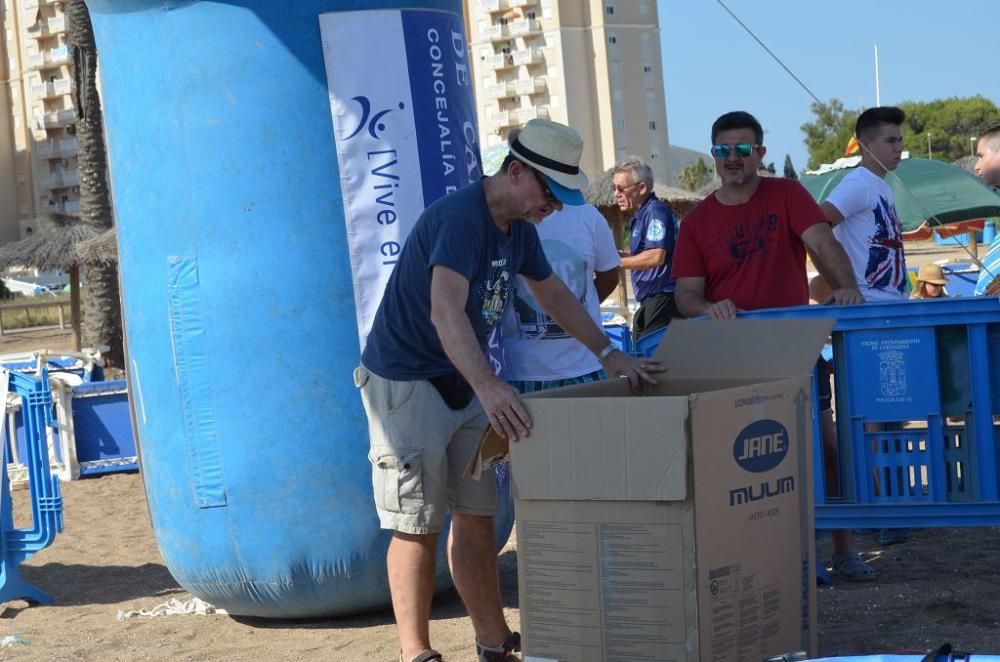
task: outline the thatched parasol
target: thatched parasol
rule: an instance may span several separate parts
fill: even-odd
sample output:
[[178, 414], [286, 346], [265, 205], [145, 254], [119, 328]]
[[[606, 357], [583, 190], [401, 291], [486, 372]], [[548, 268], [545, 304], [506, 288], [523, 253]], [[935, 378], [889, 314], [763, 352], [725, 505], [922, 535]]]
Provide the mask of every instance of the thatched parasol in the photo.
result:
[[974, 168], [977, 158], [975, 155], [966, 155], [954, 161], [952, 164], [966, 171], [974, 173]]
[[111, 228], [91, 239], [84, 241], [77, 245], [77, 254], [83, 264], [113, 264], [118, 262], [118, 253], [115, 228]]
[[52, 216], [48, 227], [22, 240], [0, 247], [0, 269], [16, 266], [35, 268], [45, 271], [67, 269], [69, 273], [72, 323], [74, 336], [74, 347], [78, 352], [81, 348], [81, 323], [79, 277], [80, 266], [83, 262], [77, 251], [78, 244], [97, 238], [101, 233], [101, 229], [68, 216]]

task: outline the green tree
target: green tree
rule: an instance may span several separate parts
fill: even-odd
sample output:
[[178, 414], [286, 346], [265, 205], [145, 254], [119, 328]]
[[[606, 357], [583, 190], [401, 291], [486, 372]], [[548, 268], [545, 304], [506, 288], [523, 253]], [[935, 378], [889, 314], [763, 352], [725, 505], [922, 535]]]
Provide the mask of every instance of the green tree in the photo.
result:
[[783, 170], [783, 174], [785, 178], [794, 179], [798, 179], [798, 175], [795, 170], [793, 165], [790, 155], [786, 154], [784, 162]]
[[914, 157], [931, 158], [950, 162], [970, 154], [974, 143], [973, 139], [983, 128], [1000, 122], [1000, 109], [992, 101], [981, 96], [976, 97], [939, 99], [928, 102], [905, 102], [899, 105], [906, 112], [907, 118], [903, 129], [904, 147]]
[[682, 169], [679, 174], [679, 178], [683, 187], [690, 191], [696, 191], [704, 186], [713, 180], [715, 176], [714, 168], [706, 163], [703, 159], [699, 159], [696, 163]]
[[814, 121], [803, 124], [801, 128], [805, 135], [804, 141], [809, 154], [808, 169], [814, 169], [823, 163], [831, 163], [842, 156], [845, 148], [854, 132], [854, 126], [860, 111], [853, 109], [845, 109], [842, 102], [832, 98], [827, 104], [813, 102], [811, 109], [816, 117]]
[[[951, 161], [969, 154], [975, 136], [985, 127], [1000, 122], [1000, 109], [991, 101], [981, 96], [940, 99], [927, 102], [904, 102], [897, 105], [905, 111], [907, 117], [903, 127], [904, 148], [914, 157]], [[827, 103], [813, 103], [811, 107], [816, 119], [802, 125], [809, 156], [808, 168], [812, 169], [841, 157], [853, 133], [856, 120], [861, 111], [857, 109], [846, 109], [838, 99], [832, 99]], [[928, 150], [928, 133], [930, 140], [930, 150]]]

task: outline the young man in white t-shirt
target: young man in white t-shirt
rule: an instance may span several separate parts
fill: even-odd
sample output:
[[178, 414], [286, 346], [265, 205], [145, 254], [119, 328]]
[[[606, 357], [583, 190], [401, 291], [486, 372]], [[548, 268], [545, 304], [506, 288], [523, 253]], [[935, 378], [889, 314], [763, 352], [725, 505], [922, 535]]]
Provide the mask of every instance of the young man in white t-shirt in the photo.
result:
[[861, 166], [847, 175], [828, 196], [821, 206], [836, 236], [850, 257], [858, 287], [867, 302], [904, 301], [907, 297], [906, 269], [901, 227], [897, 216], [893, 192], [884, 178], [889, 171], [895, 170], [901, 159], [903, 146], [901, 128], [905, 115], [901, 109], [894, 107], [874, 107], [863, 112], [856, 122], [856, 137], [860, 145], [862, 156]]
[[[517, 282], [514, 303], [505, 314], [502, 323], [503, 368], [502, 376], [523, 393], [571, 384], [597, 381], [605, 377], [600, 364], [590, 352], [541, 309], [522, 282]], [[620, 259], [608, 222], [594, 206], [587, 205], [567, 206], [551, 215], [546, 223], [536, 226], [543, 250], [553, 270], [566, 284], [597, 324], [601, 326], [600, 303], [617, 287]]]

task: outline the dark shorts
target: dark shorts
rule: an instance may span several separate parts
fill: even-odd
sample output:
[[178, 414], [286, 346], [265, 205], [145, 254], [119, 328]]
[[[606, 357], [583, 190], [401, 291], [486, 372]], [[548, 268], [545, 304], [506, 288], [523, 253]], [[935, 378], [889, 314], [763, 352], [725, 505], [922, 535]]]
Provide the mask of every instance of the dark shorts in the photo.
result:
[[633, 318], [633, 340], [637, 340], [644, 335], [663, 327], [667, 326], [672, 319], [684, 317], [677, 307], [673, 293], [662, 293], [649, 296], [643, 300]]

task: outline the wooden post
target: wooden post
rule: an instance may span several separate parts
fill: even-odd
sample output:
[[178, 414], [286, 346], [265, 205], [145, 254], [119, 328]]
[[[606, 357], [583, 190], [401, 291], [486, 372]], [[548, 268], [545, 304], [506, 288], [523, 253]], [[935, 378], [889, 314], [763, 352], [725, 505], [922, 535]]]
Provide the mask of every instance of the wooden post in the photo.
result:
[[69, 268], [70, 285], [71, 289], [70, 295], [71, 315], [71, 319], [73, 330], [73, 346], [76, 351], [80, 351], [82, 347], [81, 333], [82, 321], [80, 299], [80, 272], [79, 265], [74, 265]]
[[64, 308], [62, 302], [58, 306], [58, 313], [60, 330], [65, 330], [64, 312]]

